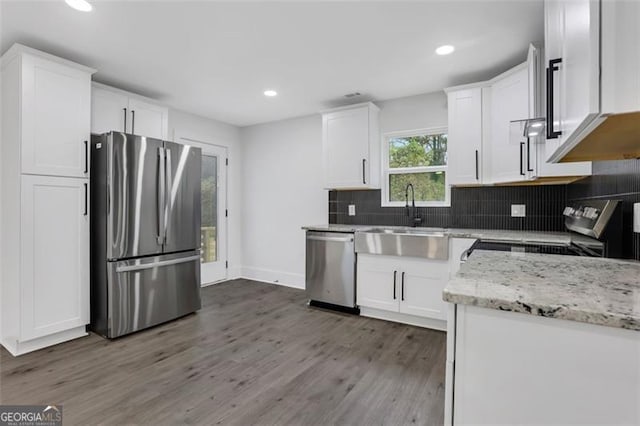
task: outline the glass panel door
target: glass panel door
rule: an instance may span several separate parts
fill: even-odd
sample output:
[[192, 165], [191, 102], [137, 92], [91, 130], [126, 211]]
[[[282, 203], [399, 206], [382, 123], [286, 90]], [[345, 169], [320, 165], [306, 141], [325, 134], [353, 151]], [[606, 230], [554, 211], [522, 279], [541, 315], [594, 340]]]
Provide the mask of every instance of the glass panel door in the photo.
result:
[[201, 217], [201, 281], [203, 285], [226, 279], [227, 275], [226, 232], [226, 168], [225, 164], [227, 156], [226, 148], [214, 146], [202, 146]]
[[203, 286], [227, 279], [227, 182], [227, 148], [203, 141], [179, 135], [175, 135], [175, 142], [187, 145], [191, 145], [202, 149], [201, 181], [201, 282]]
[[218, 163], [218, 157], [209, 155], [202, 155], [202, 193], [201, 204], [202, 208], [201, 221], [201, 263], [204, 264], [217, 261], [218, 257], [217, 248], [217, 225], [218, 221], [217, 212], [217, 187], [218, 181], [217, 177]]

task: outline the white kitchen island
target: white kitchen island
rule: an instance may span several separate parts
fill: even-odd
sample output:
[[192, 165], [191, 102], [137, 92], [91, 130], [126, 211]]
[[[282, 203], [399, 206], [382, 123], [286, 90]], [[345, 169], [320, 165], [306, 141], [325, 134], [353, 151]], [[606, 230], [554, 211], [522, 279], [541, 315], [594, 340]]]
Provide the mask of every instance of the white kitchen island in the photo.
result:
[[444, 298], [449, 304], [447, 362], [446, 424], [640, 424], [640, 263], [581, 257], [484, 251], [475, 251], [444, 290]]

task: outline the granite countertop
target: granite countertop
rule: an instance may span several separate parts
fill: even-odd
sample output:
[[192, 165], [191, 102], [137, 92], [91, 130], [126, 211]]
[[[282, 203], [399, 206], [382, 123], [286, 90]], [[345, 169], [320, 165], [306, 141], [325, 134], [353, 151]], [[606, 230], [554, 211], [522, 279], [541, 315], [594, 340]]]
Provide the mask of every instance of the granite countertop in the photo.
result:
[[[586, 241], [593, 240], [589, 238], [566, 232], [546, 232], [524, 231], [495, 230], [479, 229], [434, 228], [417, 228], [420, 229], [430, 229], [436, 231], [442, 232], [454, 238], [470, 238], [499, 241], [527, 243], [538, 243], [542, 242], [563, 245], [568, 245], [571, 241], [578, 242], [582, 239]], [[369, 225], [322, 224], [324, 225], [305, 226], [301, 229], [316, 231], [331, 232], [365, 232], [374, 228], [397, 229], [402, 229], [407, 227], [397, 226]]]
[[527, 253], [517, 253], [476, 250], [444, 289], [443, 298], [447, 302], [522, 313], [640, 331], [640, 262], [625, 261], [599, 258]]

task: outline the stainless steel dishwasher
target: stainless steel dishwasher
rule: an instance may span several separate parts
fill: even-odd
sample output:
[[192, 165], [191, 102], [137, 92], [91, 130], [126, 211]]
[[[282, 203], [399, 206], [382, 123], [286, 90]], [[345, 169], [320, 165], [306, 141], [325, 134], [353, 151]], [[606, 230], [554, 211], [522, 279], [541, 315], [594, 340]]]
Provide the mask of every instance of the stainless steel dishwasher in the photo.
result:
[[359, 313], [356, 303], [355, 268], [356, 257], [354, 247], [354, 233], [306, 231], [306, 291], [310, 301], [310, 305], [341, 310], [354, 313]]

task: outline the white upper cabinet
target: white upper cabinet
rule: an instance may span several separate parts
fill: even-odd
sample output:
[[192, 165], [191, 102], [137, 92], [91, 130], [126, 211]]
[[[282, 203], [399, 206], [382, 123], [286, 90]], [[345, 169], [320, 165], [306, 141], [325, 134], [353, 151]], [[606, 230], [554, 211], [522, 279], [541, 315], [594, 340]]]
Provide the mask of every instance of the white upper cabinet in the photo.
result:
[[94, 70], [78, 65], [51, 59], [27, 48], [16, 49], [8, 52], [4, 58], [5, 63], [17, 61], [20, 69], [20, 80], [15, 83], [20, 84], [21, 136], [21, 173], [75, 177], [88, 177], [88, 142], [90, 138], [91, 76]]
[[527, 151], [529, 147], [522, 135], [514, 138], [511, 134], [511, 122], [530, 118], [529, 107], [529, 72], [526, 62], [493, 80], [490, 87], [491, 95], [489, 119], [489, 140], [486, 151], [488, 156], [487, 162], [491, 175], [488, 179], [494, 183], [524, 180], [529, 177], [531, 162]]
[[23, 175], [21, 179], [22, 197], [21, 216], [21, 274], [22, 278], [21, 293], [21, 320], [20, 341], [24, 342], [89, 324], [89, 245], [88, 180], [60, 177]]
[[545, 54], [548, 84], [547, 91], [547, 138], [545, 158], [551, 162], [635, 158], [640, 154], [640, 146], [637, 142], [637, 134], [640, 130], [640, 90], [640, 51], [637, 47], [640, 42], [640, 1], [571, 0], [545, 0]]
[[379, 110], [373, 103], [365, 103], [336, 109], [323, 113], [323, 155], [325, 188], [329, 189], [364, 188], [380, 188], [380, 139], [378, 119]]
[[482, 117], [483, 89], [479, 87], [448, 89], [448, 175], [449, 182], [453, 185], [478, 184], [482, 182], [482, 143], [483, 133]]
[[131, 122], [130, 133], [165, 140], [167, 139], [168, 117], [168, 108], [132, 97], [129, 101], [129, 108], [131, 116]]
[[114, 130], [164, 140], [168, 140], [168, 108], [145, 98], [94, 82], [92, 96], [91, 133], [98, 134]]
[[556, 164], [549, 163], [546, 159], [547, 146], [544, 142], [544, 135], [528, 137], [524, 136], [524, 120], [544, 116], [544, 81], [542, 70], [543, 60], [541, 50], [530, 44], [527, 61], [488, 81], [445, 89], [448, 96], [449, 138], [449, 180], [452, 185], [464, 185], [520, 182], [532, 179], [567, 176], [582, 176], [591, 174], [591, 162], [583, 162]]
[[548, 81], [547, 96], [547, 139], [554, 142], [548, 143], [548, 150], [551, 156], [560, 146], [577, 138], [579, 133], [589, 126], [600, 111], [600, 42], [600, 5], [598, 0], [545, 1], [545, 55]]
[[94, 84], [92, 92], [91, 125], [91, 133], [100, 134], [115, 130], [123, 132], [127, 132], [129, 128], [127, 125], [129, 97], [124, 94], [110, 90], [106, 90]]

